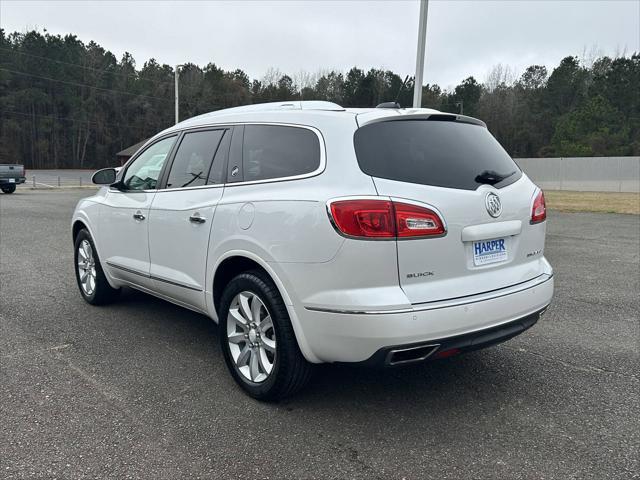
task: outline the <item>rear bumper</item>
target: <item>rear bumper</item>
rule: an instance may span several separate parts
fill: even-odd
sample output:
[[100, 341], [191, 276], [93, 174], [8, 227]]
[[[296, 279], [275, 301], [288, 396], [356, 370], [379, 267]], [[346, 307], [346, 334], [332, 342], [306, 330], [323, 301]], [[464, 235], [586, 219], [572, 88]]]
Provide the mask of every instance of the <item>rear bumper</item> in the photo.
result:
[[389, 351], [423, 345], [438, 345], [433, 351], [423, 350], [427, 357], [445, 349], [458, 348], [462, 350], [471, 350], [509, 339], [532, 326], [551, 301], [553, 295], [554, 283], [552, 275], [542, 275], [536, 279], [519, 286], [465, 298], [426, 305], [415, 305], [409, 310], [385, 312], [332, 312], [307, 309], [298, 316], [308, 347], [314, 357], [323, 362], [338, 362], [384, 364]]
[[440, 358], [489, 347], [508, 340], [522, 333], [536, 324], [541, 315], [546, 311], [546, 307], [538, 311], [519, 319], [502, 324], [496, 327], [481, 330], [457, 336], [423, 342], [416, 344], [394, 346], [381, 348], [368, 359], [359, 364], [374, 367], [404, 365], [417, 362]]
[[12, 181], [11, 183], [9, 178], [0, 178], [0, 185], [12, 185], [25, 183], [26, 179], [26, 177], [12, 177], [13, 183]]

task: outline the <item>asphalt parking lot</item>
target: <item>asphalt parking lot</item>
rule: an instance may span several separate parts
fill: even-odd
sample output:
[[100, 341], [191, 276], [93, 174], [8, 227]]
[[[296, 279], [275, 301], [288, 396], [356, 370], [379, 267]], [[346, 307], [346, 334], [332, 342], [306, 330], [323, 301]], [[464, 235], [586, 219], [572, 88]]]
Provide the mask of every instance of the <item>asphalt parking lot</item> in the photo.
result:
[[222, 361], [214, 324], [206, 318], [138, 292], [125, 291], [120, 302], [108, 307], [91, 307], [81, 299], [74, 281], [69, 219], [76, 200], [91, 193], [86, 190], [47, 191], [23, 190], [0, 197], [0, 478], [142, 478], [165, 479], [200, 478], [388, 478], [623, 479], [640, 477], [639, 299], [640, 217], [631, 215], [550, 213], [546, 254], [556, 271], [556, 298], [540, 323], [519, 337], [494, 348], [428, 364], [384, 371], [332, 366], [320, 366], [310, 386], [298, 396], [276, 405], [258, 403], [244, 395], [234, 384]]

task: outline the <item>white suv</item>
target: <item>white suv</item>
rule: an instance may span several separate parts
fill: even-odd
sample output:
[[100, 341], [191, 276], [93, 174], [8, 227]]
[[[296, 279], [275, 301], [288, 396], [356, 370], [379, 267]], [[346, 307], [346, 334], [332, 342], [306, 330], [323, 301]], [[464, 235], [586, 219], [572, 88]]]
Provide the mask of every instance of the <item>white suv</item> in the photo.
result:
[[329, 102], [293, 102], [239, 107], [194, 117], [160, 133], [146, 143], [120, 172], [108, 168], [95, 173], [93, 182], [107, 185], [95, 195], [79, 202], [72, 219], [76, 272], [81, 294], [91, 305], [112, 301], [121, 286], [132, 287], [211, 317], [219, 325], [221, 349], [232, 376], [246, 392], [259, 399], [276, 399], [297, 391], [307, 380], [313, 363], [330, 362], [391, 366], [450, 356], [507, 340], [533, 325], [550, 303], [553, 292], [553, 270], [544, 257], [546, 209], [542, 192], [526, 177], [478, 119], [426, 109], [373, 108], [349, 110]]

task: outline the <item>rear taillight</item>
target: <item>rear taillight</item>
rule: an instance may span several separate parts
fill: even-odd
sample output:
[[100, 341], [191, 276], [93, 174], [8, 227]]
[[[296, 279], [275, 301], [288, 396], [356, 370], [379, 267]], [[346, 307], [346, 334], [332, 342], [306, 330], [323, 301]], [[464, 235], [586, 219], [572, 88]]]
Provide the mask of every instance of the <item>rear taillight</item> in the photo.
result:
[[410, 204], [397, 202], [393, 202], [395, 213], [395, 219], [398, 237], [407, 237], [438, 236], [445, 234], [445, 229], [442, 221], [437, 213], [430, 209]]
[[440, 236], [446, 233], [443, 221], [437, 213], [428, 208], [387, 199], [348, 199], [335, 201], [329, 204], [330, 214], [334, 225], [339, 232], [350, 237], [377, 239], [407, 238], [412, 237]]
[[395, 236], [395, 226], [393, 220], [393, 207], [391, 201], [386, 200], [358, 199], [356, 200], [345, 200], [332, 202], [330, 205], [330, 211], [335, 225], [339, 231], [346, 235], [356, 237], [383, 238], [391, 238]]
[[546, 207], [544, 195], [541, 189], [537, 194], [534, 200], [532, 208], [530, 224], [534, 224], [542, 222], [546, 219]]

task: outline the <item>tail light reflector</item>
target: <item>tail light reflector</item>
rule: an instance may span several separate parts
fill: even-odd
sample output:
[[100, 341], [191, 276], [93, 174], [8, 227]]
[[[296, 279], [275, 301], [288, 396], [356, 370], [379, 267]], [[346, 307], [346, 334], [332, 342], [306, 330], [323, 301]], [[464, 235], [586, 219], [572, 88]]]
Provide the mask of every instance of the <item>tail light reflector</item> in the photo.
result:
[[536, 196], [533, 203], [530, 223], [533, 224], [540, 223], [546, 219], [546, 205], [544, 195], [541, 189]]
[[350, 237], [365, 238], [377, 238], [381, 239], [434, 236], [440, 236], [446, 232], [443, 222], [437, 213], [428, 208], [386, 199], [354, 199], [352, 200], [341, 200], [330, 203], [330, 213], [334, 224], [341, 233]]
[[445, 350], [438, 352], [434, 355], [434, 359], [442, 359], [457, 355], [461, 352], [461, 350], [457, 348], [450, 348], [452, 349]]

